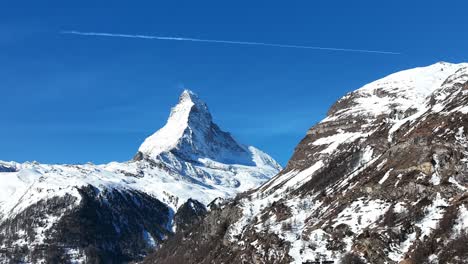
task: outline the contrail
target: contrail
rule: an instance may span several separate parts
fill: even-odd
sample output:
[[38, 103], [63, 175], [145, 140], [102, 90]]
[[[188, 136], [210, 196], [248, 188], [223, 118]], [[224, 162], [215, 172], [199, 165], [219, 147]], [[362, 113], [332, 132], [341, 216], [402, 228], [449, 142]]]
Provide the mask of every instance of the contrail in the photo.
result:
[[296, 45], [280, 44], [257, 42], [238, 41], [222, 40], [203, 39], [182, 37], [158, 36], [152, 35], [144, 35], [122, 34], [107, 33], [97, 32], [84, 32], [71, 30], [69, 31], [61, 31], [60, 34], [71, 34], [85, 36], [115, 37], [128, 38], [148, 39], [155, 40], [185, 41], [199, 42], [216, 43], [232, 44], [243, 45], [249, 45], [264, 46], [284, 48], [306, 49], [323, 50], [335, 51], [354, 52], [367, 53], [388, 54], [395, 55], [402, 54], [398, 52], [374, 50], [356, 49], [340, 48], [326, 47], [310, 46]]

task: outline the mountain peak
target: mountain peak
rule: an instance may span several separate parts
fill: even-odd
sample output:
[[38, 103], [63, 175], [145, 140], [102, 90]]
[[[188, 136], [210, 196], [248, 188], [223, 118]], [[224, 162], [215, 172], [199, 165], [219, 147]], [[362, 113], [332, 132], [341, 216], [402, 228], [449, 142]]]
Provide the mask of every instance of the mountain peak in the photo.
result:
[[427, 66], [403, 70], [389, 75], [367, 84], [343, 97], [334, 104], [328, 113], [328, 117], [324, 120], [329, 121], [334, 118], [354, 115], [369, 116], [378, 116], [385, 115], [392, 112], [404, 112], [410, 108], [417, 109], [424, 108], [423, 101], [445, 82], [447, 78], [462, 68], [467, 67], [468, 63], [458, 63], [438, 62]]
[[228, 133], [221, 130], [214, 122], [206, 104], [193, 92], [189, 90], [184, 90], [180, 96], [177, 105], [172, 108], [169, 118], [165, 126], [146, 139], [140, 147], [139, 152], [144, 157], [152, 159], [159, 159], [168, 155], [175, 155], [176, 157], [186, 161], [193, 161], [206, 162], [206, 159], [226, 164], [239, 164], [251, 166], [255, 166], [256, 162], [255, 163], [252, 151], [246, 146], [239, 143]]
[[184, 89], [184, 90], [179, 97], [179, 102], [183, 100], [191, 100], [192, 102], [194, 101], [198, 101], [200, 100], [197, 94], [192, 91], [188, 89]]
[[189, 128], [189, 123], [194, 123], [190, 120], [196, 116], [197, 116], [198, 121], [203, 121], [204, 125], [211, 123], [212, 118], [207, 106], [195, 93], [189, 90], [184, 90], [179, 97], [178, 103], [172, 108], [168, 119], [164, 127], [159, 130], [146, 139], [139, 149], [139, 152], [152, 158], [156, 157], [163, 152], [169, 151], [175, 148]]
[[188, 89], [183, 89], [185, 90], [181, 93], [181, 97], [187, 96], [191, 96], [198, 97], [194, 92]]
[[208, 110], [205, 102], [201, 100], [197, 94], [190, 90], [186, 89], [180, 94], [178, 104], [182, 104], [186, 103], [190, 104], [190, 103], [199, 107], [200, 108]]

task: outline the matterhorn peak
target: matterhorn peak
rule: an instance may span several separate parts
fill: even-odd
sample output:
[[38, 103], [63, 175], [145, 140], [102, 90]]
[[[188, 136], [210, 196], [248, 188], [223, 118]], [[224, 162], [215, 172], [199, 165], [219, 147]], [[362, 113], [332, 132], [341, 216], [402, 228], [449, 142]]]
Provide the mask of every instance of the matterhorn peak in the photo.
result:
[[214, 122], [206, 104], [193, 92], [189, 90], [184, 90], [180, 96], [177, 104], [172, 109], [166, 125], [146, 139], [140, 147], [137, 158], [148, 158], [152, 160], [173, 160], [174, 155], [178, 160], [205, 162], [208, 160], [225, 164], [238, 164], [250, 166], [256, 166], [255, 158], [252, 149], [239, 143], [228, 133], [221, 130]]
[[184, 90], [180, 96], [177, 104], [172, 108], [168, 119], [164, 127], [159, 130], [146, 139], [140, 147], [139, 152], [153, 159], [163, 152], [169, 151], [175, 148], [189, 128], [189, 124], [192, 113], [193, 112], [203, 113], [205, 123], [211, 122], [211, 116], [205, 103], [199, 99], [199, 97], [193, 92], [189, 90]]

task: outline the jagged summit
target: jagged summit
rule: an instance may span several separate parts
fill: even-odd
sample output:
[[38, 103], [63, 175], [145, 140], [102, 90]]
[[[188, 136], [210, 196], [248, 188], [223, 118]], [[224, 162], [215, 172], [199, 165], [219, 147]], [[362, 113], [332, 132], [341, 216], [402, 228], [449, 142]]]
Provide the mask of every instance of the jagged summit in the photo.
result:
[[179, 97], [179, 103], [183, 102], [184, 101], [190, 101], [195, 105], [204, 107], [207, 111], [207, 107], [205, 102], [201, 100], [197, 94], [190, 90], [186, 89], [184, 89], [184, 90]]
[[197, 161], [201, 159], [208, 159], [227, 164], [255, 165], [251, 151], [246, 147], [239, 143], [228, 133], [221, 130], [213, 121], [212, 117], [206, 104], [193, 92], [189, 90], [184, 90], [180, 96], [177, 105], [173, 107], [167, 122], [165, 126], [146, 139], [140, 147], [138, 152], [143, 155], [136, 155], [152, 159], [159, 159], [169, 153], [185, 160], [190, 161]]
[[177, 105], [173, 107], [165, 126], [146, 139], [140, 147], [139, 152], [151, 158], [157, 157], [160, 153], [174, 149], [189, 127], [189, 121], [192, 116], [193, 118], [193, 112], [199, 112], [198, 117], [204, 124], [212, 122], [212, 118], [205, 103], [200, 100], [196, 94], [188, 90], [184, 90], [180, 96]]

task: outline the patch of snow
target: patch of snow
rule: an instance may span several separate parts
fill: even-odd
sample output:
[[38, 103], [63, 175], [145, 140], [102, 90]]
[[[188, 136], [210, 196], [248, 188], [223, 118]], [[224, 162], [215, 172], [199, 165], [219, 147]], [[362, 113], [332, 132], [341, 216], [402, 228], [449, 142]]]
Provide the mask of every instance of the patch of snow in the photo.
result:
[[299, 184], [304, 183], [311, 179], [314, 173], [324, 166], [323, 160], [319, 160], [319, 161], [313, 164], [313, 165], [297, 174], [283, 185], [282, 184], [281, 189], [285, 189], [285, 188], [297, 186]]
[[422, 237], [423, 237], [430, 234], [430, 232], [436, 228], [437, 224], [442, 217], [445, 210], [444, 208], [448, 205], [447, 201], [441, 197], [440, 193], [437, 193], [436, 197], [432, 204], [427, 208], [428, 212], [424, 218], [420, 223], [416, 224], [416, 226], [420, 227], [422, 232], [421, 233]]
[[434, 162], [435, 160], [434, 171], [431, 176], [430, 182], [434, 185], [439, 185], [441, 181], [441, 179], [439, 174], [440, 164], [439, 166], [438, 156], [435, 154], [434, 153], [433, 158]]
[[402, 178], [402, 174], [398, 174], [400, 175], [397, 175], [397, 181], [395, 183], [394, 187], [397, 187]]
[[454, 237], [461, 234], [463, 232], [468, 232], [468, 211], [467, 206], [462, 204], [462, 205], [459, 206], [458, 215], [454, 226], [453, 227], [453, 235]]
[[450, 177], [449, 180], [450, 183], [454, 184], [458, 188], [463, 191], [467, 191], [468, 189], [468, 188], [464, 186], [459, 183], [452, 177]]
[[381, 184], [383, 184], [388, 178], [390, 174], [393, 169], [390, 169], [390, 170], [386, 172], [384, 176], [383, 176], [381, 180], [380, 179], [378, 183]]
[[[421, 235], [420, 239], [424, 238], [424, 236], [428, 236], [437, 226], [437, 224], [443, 216], [445, 208], [448, 204], [446, 200], [441, 197], [440, 193], [437, 193], [436, 197], [433, 201], [431, 205], [426, 209], [426, 213], [424, 217], [420, 222], [415, 224], [415, 225], [421, 229]], [[403, 259], [404, 254], [408, 251], [410, 247], [416, 239], [416, 232], [412, 232], [414, 233], [409, 234], [407, 239], [401, 243], [399, 247], [393, 248], [392, 251], [389, 255], [390, 258], [395, 261], [399, 261]]]
[[453, 110], [456, 111], [460, 112], [464, 114], [468, 114], [468, 106], [463, 106], [459, 107]]
[[383, 213], [389, 209], [390, 204], [380, 200], [369, 200], [359, 199], [343, 210], [334, 220], [333, 228], [341, 224], [346, 224], [355, 233], [360, 233], [363, 229], [376, 222]]
[[317, 146], [324, 145], [328, 145], [325, 149], [321, 151], [321, 153], [326, 154], [330, 154], [336, 150], [340, 145], [346, 143], [350, 143], [354, 141], [359, 138], [367, 136], [369, 134], [357, 133], [349, 133], [341, 132], [328, 137], [326, 137], [320, 138], [314, 141], [312, 144]]
[[416, 113], [405, 118], [397, 121], [392, 125], [388, 133], [388, 142], [392, 142], [393, 140], [393, 136], [394, 134], [400, 127], [408, 122], [410, 122], [410, 123], [414, 121], [423, 115], [427, 110], [427, 108], [423, 106], [425, 105], [420, 104], [418, 105], [417, 106], [417, 111]]
[[400, 202], [398, 202], [398, 203], [394, 205], [393, 210], [396, 213], [402, 213], [407, 211], [407, 210], [404, 203]]
[[152, 248], [156, 247], [157, 243], [155, 241], [153, 237], [147, 230], [143, 230], [143, 238], [145, 242], [146, 240], [147, 245]]

